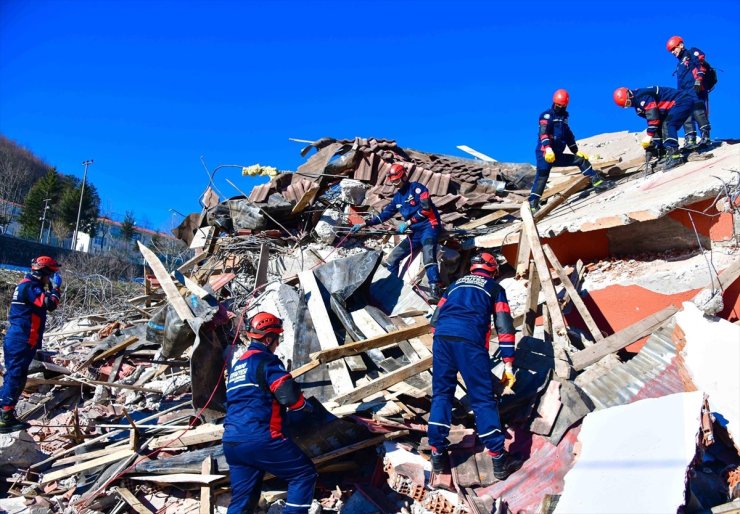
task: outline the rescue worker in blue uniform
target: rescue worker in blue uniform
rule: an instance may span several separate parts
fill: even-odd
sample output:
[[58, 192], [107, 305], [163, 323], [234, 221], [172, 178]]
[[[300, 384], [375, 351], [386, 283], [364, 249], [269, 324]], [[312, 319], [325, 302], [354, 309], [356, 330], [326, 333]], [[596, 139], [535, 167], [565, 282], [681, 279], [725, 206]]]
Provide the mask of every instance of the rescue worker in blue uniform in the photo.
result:
[[[694, 98], [693, 113], [684, 123], [685, 145], [686, 149], [703, 148], [711, 145], [710, 133], [711, 127], [708, 117], [708, 92], [705, 86], [704, 80], [707, 69], [704, 52], [697, 48], [686, 49], [683, 39], [679, 36], [673, 36], [667, 41], [666, 48], [679, 60], [674, 74], [677, 78], [677, 88], [688, 93]], [[696, 138], [697, 134], [696, 125], [698, 125], [701, 138], [697, 145]]]
[[315, 482], [318, 475], [312, 462], [295, 443], [283, 436], [283, 423], [286, 412], [311, 410], [299, 387], [274, 353], [280, 341], [283, 331], [281, 319], [267, 312], [259, 312], [249, 321], [246, 333], [250, 340], [247, 351], [233, 359], [229, 368], [226, 386], [227, 408], [223, 441], [224, 454], [229, 465], [232, 493], [228, 514], [244, 514], [253, 512], [260, 497], [261, 484], [265, 471], [288, 482], [286, 505], [282, 512], [286, 514], [307, 513], [312, 503]]
[[[566, 109], [569, 103], [569, 93], [563, 89], [559, 89], [553, 94], [553, 105], [539, 116], [539, 125], [538, 140], [535, 151], [536, 159], [536, 176], [528, 199], [531, 211], [536, 212], [539, 208], [542, 195], [546, 187], [550, 172], [553, 167], [578, 166], [582, 174], [590, 178], [592, 186], [602, 190], [607, 187], [602, 178], [591, 166], [588, 155], [578, 149], [577, 143], [568, 123], [569, 114]], [[564, 154], [566, 146], [572, 153]]]
[[428, 425], [429, 444], [432, 448], [432, 468], [435, 473], [449, 472], [449, 462], [447, 452], [448, 438], [451, 426], [451, 414], [458, 372], [462, 375], [476, 420], [478, 435], [493, 459], [494, 477], [503, 481], [520, 466], [521, 462], [511, 456], [504, 448], [505, 437], [499, 415], [489, 357], [489, 343], [492, 315], [498, 336], [500, 354], [505, 364], [505, 371], [501, 381], [505, 387], [512, 387], [515, 382], [514, 363], [515, 337], [513, 323], [505, 291], [494, 279], [498, 272], [498, 263], [491, 253], [480, 253], [471, 260], [470, 273], [451, 284], [438, 303], [431, 322], [434, 328], [432, 402]]
[[62, 278], [59, 272], [61, 265], [51, 257], [41, 256], [32, 261], [31, 270], [15, 288], [9, 311], [9, 327], [3, 342], [5, 373], [0, 391], [0, 433], [6, 433], [29, 428], [29, 424], [18, 420], [15, 415], [15, 406], [25, 386], [29, 367], [43, 339], [47, 313], [56, 310], [61, 297]]
[[411, 234], [392, 250], [386, 261], [387, 268], [393, 273], [397, 273], [402, 259], [411, 253], [413, 249], [421, 247], [423, 261], [430, 289], [430, 301], [434, 303], [438, 302], [441, 287], [437, 259], [438, 240], [441, 228], [440, 215], [431, 200], [429, 191], [423, 184], [409, 181], [406, 168], [396, 162], [390, 168], [387, 179], [398, 188], [391, 201], [380, 213], [362, 223], [353, 225], [351, 232], [356, 233], [364, 227], [376, 225], [388, 221], [398, 212], [404, 221], [398, 226], [398, 233], [404, 233], [410, 228]]
[[648, 157], [654, 154], [659, 155], [664, 150], [663, 170], [667, 170], [675, 167], [683, 163], [683, 159], [678, 149], [678, 130], [692, 113], [694, 104], [693, 98], [686, 92], [664, 86], [653, 86], [646, 88], [642, 88], [631, 90], [625, 87], [621, 87], [615, 90], [613, 96], [615, 103], [622, 108], [634, 107], [637, 114], [647, 120], [647, 127], [646, 136], [641, 140], [641, 145], [648, 153]]

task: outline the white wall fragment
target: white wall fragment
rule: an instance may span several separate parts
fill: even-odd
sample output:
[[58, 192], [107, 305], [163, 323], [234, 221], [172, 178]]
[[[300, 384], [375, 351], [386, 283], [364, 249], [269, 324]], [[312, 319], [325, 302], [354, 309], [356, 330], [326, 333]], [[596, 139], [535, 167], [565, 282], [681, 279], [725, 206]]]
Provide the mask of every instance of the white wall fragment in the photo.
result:
[[704, 395], [699, 391], [675, 394], [659, 398], [642, 400], [634, 403], [596, 411], [585, 417], [578, 439], [582, 446], [581, 454], [572, 470], [566, 474], [564, 490], [554, 514], [588, 514], [630, 512], [645, 514], [675, 512], [683, 505], [688, 466], [696, 454], [697, 436], [700, 430], [700, 418]]

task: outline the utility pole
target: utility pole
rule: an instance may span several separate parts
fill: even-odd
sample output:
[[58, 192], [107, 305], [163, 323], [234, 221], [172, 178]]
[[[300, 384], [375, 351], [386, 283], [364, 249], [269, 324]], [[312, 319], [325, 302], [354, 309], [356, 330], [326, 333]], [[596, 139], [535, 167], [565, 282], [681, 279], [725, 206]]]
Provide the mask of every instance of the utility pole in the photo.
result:
[[94, 161], [92, 159], [81, 162], [84, 167], [84, 171], [82, 184], [79, 204], [76, 223], [72, 241], [71, 249], [75, 251], [77, 239], [83, 199], [87, 173], [89, 165], [92, 165]]
[[42, 216], [40, 219], [42, 222], [39, 238], [39, 243], [43, 243], [43, 238], [44, 226], [48, 209], [49, 209], [48, 202], [51, 201], [51, 198], [46, 198], [48, 199], [44, 199], [45, 205], [43, 211]]

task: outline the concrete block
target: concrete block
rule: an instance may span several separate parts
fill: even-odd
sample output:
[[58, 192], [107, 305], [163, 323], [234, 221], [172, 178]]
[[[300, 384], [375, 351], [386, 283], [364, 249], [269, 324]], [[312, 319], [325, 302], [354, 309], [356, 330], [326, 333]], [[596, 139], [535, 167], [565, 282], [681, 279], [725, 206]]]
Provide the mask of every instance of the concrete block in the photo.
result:
[[352, 205], [361, 205], [364, 201], [367, 190], [369, 186], [357, 180], [349, 179], [344, 179], [339, 183], [341, 192], [340, 196], [341, 200]]

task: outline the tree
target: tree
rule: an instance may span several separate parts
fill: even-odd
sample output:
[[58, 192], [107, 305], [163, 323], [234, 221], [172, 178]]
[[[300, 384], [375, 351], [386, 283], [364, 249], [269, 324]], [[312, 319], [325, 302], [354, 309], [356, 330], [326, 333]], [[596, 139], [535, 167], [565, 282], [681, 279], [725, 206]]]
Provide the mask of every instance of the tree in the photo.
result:
[[136, 222], [133, 212], [127, 211], [125, 215], [124, 219], [121, 225], [121, 235], [124, 240], [128, 243], [132, 240], [136, 232], [135, 228]]
[[[80, 201], [81, 187], [80, 181], [74, 177], [66, 175], [62, 179], [67, 184], [62, 194], [55, 216], [61, 219], [69, 228], [70, 232], [75, 229]], [[96, 235], [100, 204], [100, 199], [96, 188], [93, 184], [88, 182], [85, 187], [80, 215], [80, 222], [79, 227], [80, 231], [87, 233], [92, 237]]]
[[[21, 226], [21, 230], [20, 234], [25, 237], [38, 239], [40, 234], [41, 226], [41, 219], [44, 215], [45, 199], [50, 199], [49, 206], [53, 208], [58, 202], [61, 195], [60, 190], [61, 182], [60, 177], [55, 168], [52, 168], [40, 179], [32, 186], [25, 199], [24, 204], [19, 220]], [[50, 223], [51, 213], [47, 212], [46, 221]]]

